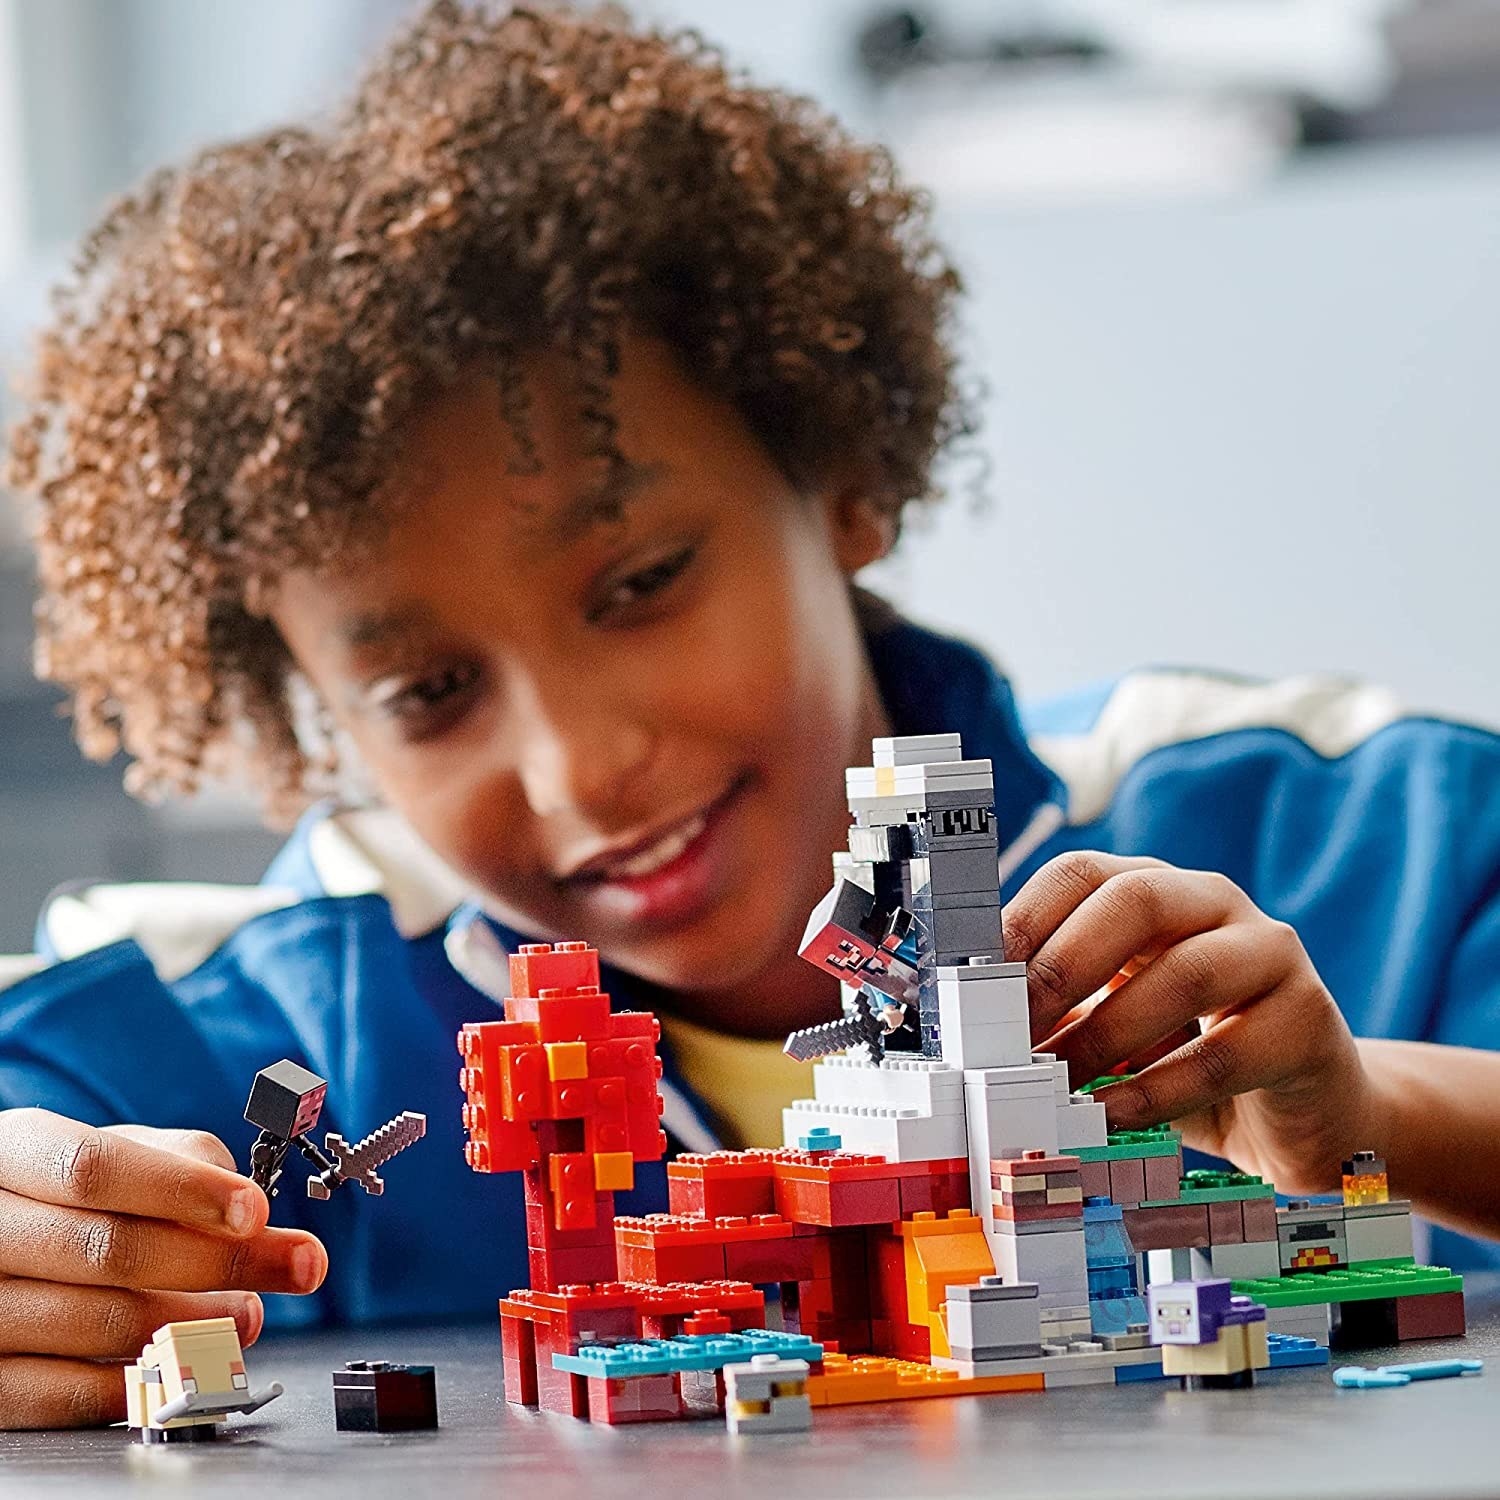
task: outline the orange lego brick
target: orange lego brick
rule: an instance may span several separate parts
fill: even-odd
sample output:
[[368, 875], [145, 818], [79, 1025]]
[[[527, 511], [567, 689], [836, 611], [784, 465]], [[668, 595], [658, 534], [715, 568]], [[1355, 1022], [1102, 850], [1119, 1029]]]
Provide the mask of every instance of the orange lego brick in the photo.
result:
[[592, 1157], [596, 1189], [600, 1192], [627, 1191], [634, 1187], [634, 1156], [629, 1150], [605, 1152], [595, 1152]]
[[872, 1356], [853, 1357], [825, 1351], [822, 1373], [808, 1376], [808, 1392], [812, 1406], [821, 1407], [987, 1393], [1039, 1391], [1045, 1388], [1042, 1374], [966, 1377], [953, 1370], [937, 1369], [923, 1363]]
[[589, 1077], [588, 1058], [589, 1048], [587, 1043], [580, 1041], [565, 1042], [551, 1042], [543, 1044], [546, 1058], [547, 1076], [555, 1083], [566, 1080], [583, 1079]]

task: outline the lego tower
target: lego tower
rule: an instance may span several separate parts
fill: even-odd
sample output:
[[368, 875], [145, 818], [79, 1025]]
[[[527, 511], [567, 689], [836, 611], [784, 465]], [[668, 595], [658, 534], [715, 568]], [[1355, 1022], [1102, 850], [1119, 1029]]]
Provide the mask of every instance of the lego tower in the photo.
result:
[[[792, 1147], [819, 1126], [835, 1132], [846, 1150], [878, 1153], [900, 1162], [967, 1156], [974, 1207], [999, 1275], [1005, 1284], [1037, 1283], [1044, 1341], [1062, 1341], [1089, 1333], [1089, 1283], [1077, 1161], [1059, 1154], [1107, 1144], [1103, 1106], [1069, 1090], [1065, 1063], [1032, 1051], [1025, 965], [1003, 960], [992, 768], [989, 760], [963, 760], [958, 734], [875, 739], [873, 765], [847, 772], [851, 826], [848, 851], [834, 856], [834, 887], [812, 915], [801, 954], [845, 983], [847, 1021], [793, 1035], [787, 1050], [806, 1057], [836, 1046], [851, 1050], [815, 1064], [813, 1098], [795, 1102], [784, 1114], [784, 1139]], [[921, 1055], [891, 1049], [865, 1018], [880, 1011], [893, 1041], [910, 1029], [898, 1018], [901, 1005], [916, 1012]]]

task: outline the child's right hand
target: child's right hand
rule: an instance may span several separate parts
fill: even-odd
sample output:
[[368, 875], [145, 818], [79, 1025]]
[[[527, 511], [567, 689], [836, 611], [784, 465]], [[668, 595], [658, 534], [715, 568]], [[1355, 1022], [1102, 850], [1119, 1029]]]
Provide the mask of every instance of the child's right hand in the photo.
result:
[[309, 1293], [323, 1281], [328, 1258], [317, 1238], [303, 1231], [267, 1227], [269, 1204], [259, 1188], [235, 1171], [232, 1154], [208, 1133], [119, 1126], [99, 1130], [38, 1108], [0, 1111], [0, 1429], [94, 1425], [124, 1418], [124, 1386], [120, 1361], [133, 1360], [157, 1328], [169, 1321], [234, 1316], [243, 1345], [251, 1344], [261, 1331], [263, 1312], [258, 1291]]

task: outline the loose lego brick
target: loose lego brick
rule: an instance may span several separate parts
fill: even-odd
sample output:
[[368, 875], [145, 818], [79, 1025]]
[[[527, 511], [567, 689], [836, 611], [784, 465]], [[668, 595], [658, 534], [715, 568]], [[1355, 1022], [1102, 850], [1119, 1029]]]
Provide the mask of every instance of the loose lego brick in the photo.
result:
[[438, 1425], [434, 1367], [375, 1361], [350, 1361], [332, 1376], [336, 1429], [342, 1432], [388, 1432], [434, 1430]]

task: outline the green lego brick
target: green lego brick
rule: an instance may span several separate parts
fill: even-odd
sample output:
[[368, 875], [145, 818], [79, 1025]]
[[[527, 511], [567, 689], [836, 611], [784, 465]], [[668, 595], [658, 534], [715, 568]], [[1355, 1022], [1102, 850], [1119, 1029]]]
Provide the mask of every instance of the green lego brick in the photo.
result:
[[1446, 1268], [1412, 1265], [1373, 1270], [1335, 1269], [1318, 1272], [1299, 1272], [1272, 1279], [1237, 1280], [1232, 1283], [1235, 1293], [1249, 1296], [1266, 1307], [1290, 1307], [1462, 1291], [1463, 1278]]
[[1152, 1132], [1118, 1132], [1110, 1135], [1108, 1145], [1101, 1147], [1074, 1147], [1067, 1154], [1075, 1156], [1084, 1161], [1108, 1161], [1142, 1159], [1150, 1157], [1169, 1157], [1177, 1155], [1181, 1149], [1181, 1136], [1173, 1131], [1164, 1135]]
[[1347, 1269], [1354, 1270], [1371, 1271], [1391, 1268], [1410, 1267], [1417, 1266], [1413, 1257], [1397, 1257], [1396, 1258], [1376, 1259], [1350, 1263]]
[[1133, 1078], [1135, 1075], [1131, 1073], [1101, 1075], [1081, 1086], [1073, 1092], [1091, 1094], [1098, 1089]]

